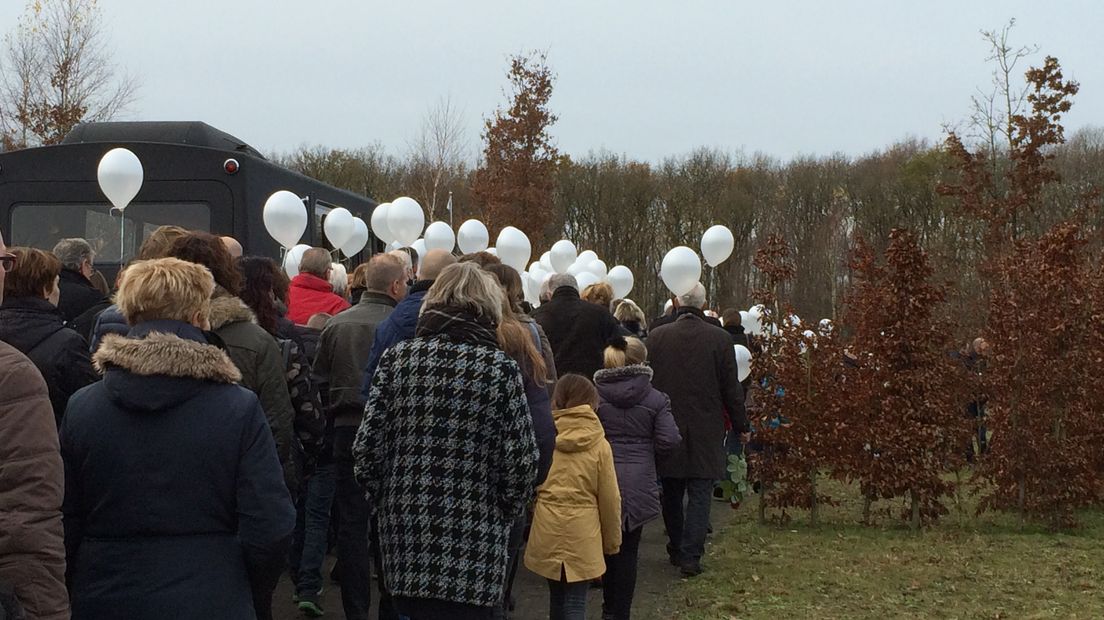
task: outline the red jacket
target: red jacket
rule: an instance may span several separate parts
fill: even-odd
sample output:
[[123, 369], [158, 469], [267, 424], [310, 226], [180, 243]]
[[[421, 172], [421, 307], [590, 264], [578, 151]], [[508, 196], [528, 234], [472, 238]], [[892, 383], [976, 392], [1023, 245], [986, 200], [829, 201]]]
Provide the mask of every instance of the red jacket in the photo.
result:
[[329, 282], [315, 275], [308, 273], [300, 273], [292, 279], [290, 284], [288, 310], [287, 318], [297, 324], [305, 325], [312, 316], [319, 313], [326, 313], [334, 315], [350, 307], [348, 301], [333, 293]]

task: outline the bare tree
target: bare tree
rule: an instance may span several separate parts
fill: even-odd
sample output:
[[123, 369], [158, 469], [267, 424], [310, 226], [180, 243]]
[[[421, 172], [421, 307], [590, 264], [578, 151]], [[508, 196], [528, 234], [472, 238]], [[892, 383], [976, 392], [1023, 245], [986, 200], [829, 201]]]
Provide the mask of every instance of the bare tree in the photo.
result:
[[1027, 93], [1027, 84], [1016, 85], [1013, 73], [1020, 61], [1038, 52], [1038, 46], [1027, 46], [1013, 47], [1009, 40], [1016, 22], [1014, 18], [999, 30], [980, 31], [983, 38], [990, 46], [990, 54], [985, 60], [995, 64], [992, 74], [991, 88], [987, 92], [978, 87], [978, 93], [972, 97], [972, 110], [970, 122], [976, 138], [984, 147], [991, 162], [996, 162], [1011, 152], [1014, 131], [1013, 118], [1024, 110]]
[[426, 208], [430, 221], [436, 220], [438, 207], [453, 182], [466, 176], [465, 156], [467, 151], [467, 142], [464, 135], [463, 111], [455, 105], [450, 97], [442, 97], [427, 111], [423, 119], [419, 136], [411, 145], [411, 157], [423, 206]]
[[30, 3], [15, 29], [6, 36], [5, 64], [0, 92], [0, 114], [7, 139], [13, 147], [57, 143], [79, 122], [111, 120], [134, 100], [137, 88], [136, 78], [119, 71], [112, 61], [98, 0], [36, 0]]

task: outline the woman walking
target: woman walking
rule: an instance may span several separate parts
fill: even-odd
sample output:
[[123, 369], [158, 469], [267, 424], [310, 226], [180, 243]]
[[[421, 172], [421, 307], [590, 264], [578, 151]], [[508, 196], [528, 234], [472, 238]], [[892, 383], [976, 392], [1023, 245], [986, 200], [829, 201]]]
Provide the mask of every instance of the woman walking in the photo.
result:
[[242, 375], [224, 352], [205, 339], [214, 280], [205, 267], [169, 258], [133, 263], [123, 274], [115, 301], [131, 330], [126, 336], [107, 335], [93, 360], [105, 378], [72, 397], [61, 427], [61, 449], [67, 483], [63, 509], [73, 618], [209, 618], [254, 619], [253, 591], [267, 588], [280, 572], [294, 523], [294, 513], [269, 427], [256, 395], [238, 384]]
[[621, 544], [621, 503], [611, 449], [595, 411], [599, 401], [597, 392], [589, 380], [579, 375], [567, 374], [558, 381], [553, 400], [555, 422], [558, 432], [552, 466], [546, 482], [539, 488], [525, 561], [527, 568], [547, 579], [550, 592], [550, 620], [584, 620], [589, 582], [606, 572], [603, 555], [616, 555]]
[[655, 464], [657, 456], [663, 456], [675, 448], [682, 440], [670, 408], [669, 398], [651, 386], [652, 371], [647, 365], [647, 348], [638, 338], [616, 339], [604, 352], [605, 369], [595, 373], [595, 380], [600, 399], [598, 414], [611, 446], [622, 500], [622, 544], [619, 553], [606, 556], [607, 573], [604, 578], [603, 620], [629, 620], [637, 575], [638, 551], [644, 524], [658, 517], [661, 511]]
[[426, 294], [414, 338], [391, 347], [383, 356], [373, 378], [363, 420], [354, 447], [356, 479], [366, 488], [370, 503], [376, 507], [384, 580], [399, 613], [413, 620], [491, 618], [502, 600], [506, 574], [508, 532], [531, 496], [539, 458], [518, 365], [499, 347], [496, 330], [502, 315], [503, 295], [497, 282], [473, 263], [445, 267]]

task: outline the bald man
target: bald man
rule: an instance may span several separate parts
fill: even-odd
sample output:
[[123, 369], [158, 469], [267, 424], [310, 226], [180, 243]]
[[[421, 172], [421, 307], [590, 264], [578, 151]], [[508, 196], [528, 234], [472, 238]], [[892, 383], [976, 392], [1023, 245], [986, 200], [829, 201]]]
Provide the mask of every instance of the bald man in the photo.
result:
[[233, 258], [237, 259], [243, 257], [243, 248], [237, 240], [229, 236], [223, 236], [219, 238]]
[[419, 263], [418, 278], [410, 289], [408, 295], [399, 303], [391, 314], [378, 328], [365, 369], [361, 392], [362, 399], [367, 400], [376, 366], [385, 351], [396, 344], [414, 337], [417, 321], [424, 297], [438, 275], [448, 266], [457, 262], [456, 258], [446, 250], [430, 250]]

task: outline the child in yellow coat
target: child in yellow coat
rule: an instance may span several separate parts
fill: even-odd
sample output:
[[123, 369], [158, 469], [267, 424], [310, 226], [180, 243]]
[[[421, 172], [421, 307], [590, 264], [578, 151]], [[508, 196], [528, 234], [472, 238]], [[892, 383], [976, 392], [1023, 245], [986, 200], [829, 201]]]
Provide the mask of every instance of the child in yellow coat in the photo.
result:
[[550, 592], [550, 620], [584, 620], [589, 582], [605, 573], [604, 555], [617, 554], [621, 544], [621, 502], [611, 448], [596, 413], [598, 394], [593, 384], [582, 376], [568, 374], [557, 383], [553, 398], [554, 416], [557, 432], [556, 448], [548, 477], [538, 490], [532, 526], [524, 561], [527, 568], [548, 580]]

